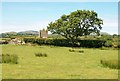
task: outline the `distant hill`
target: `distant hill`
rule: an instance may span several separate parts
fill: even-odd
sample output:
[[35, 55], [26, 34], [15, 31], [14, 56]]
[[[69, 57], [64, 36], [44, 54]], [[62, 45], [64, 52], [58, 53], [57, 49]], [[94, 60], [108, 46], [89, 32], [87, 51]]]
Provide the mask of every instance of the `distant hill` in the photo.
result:
[[7, 34], [17, 35], [17, 32], [11, 31], [13, 32], [4, 32]]
[[109, 33], [105, 32], [100, 32], [100, 35], [106, 36], [107, 35], [111, 35]]
[[38, 31], [30, 30], [26, 31], [22, 31], [17, 33], [17, 34], [21, 34], [34, 35], [38, 35], [40, 33]]
[[11, 31], [13, 32], [8, 32], [2, 33], [0, 34], [0, 38], [4, 37], [2, 38], [6, 37], [17, 36], [38, 36], [39, 32], [37, 31], [31, 30], [26, 31], [15, 32]]

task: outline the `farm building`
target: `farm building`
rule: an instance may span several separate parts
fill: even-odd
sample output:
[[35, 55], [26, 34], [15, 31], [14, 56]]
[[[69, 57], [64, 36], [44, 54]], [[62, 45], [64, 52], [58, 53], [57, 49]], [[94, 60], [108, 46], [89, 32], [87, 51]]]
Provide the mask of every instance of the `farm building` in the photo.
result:
[[42, 29], [44, 30], [40, 30], [39, 33], [39, 37], [42, 38], [47, 38], [48, 36], [48, 30]]

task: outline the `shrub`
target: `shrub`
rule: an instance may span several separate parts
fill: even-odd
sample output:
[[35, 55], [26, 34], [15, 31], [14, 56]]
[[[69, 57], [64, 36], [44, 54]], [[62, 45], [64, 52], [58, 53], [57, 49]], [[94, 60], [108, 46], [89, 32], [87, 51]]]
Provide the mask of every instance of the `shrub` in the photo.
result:
[[47, 54], [45, 53], [35, 53], [35, 56], [38, 57], [47, 57]]
[[34, 43], [35, 41], [35, 39], [33, 38], [24, 38], [24, 41], [27, 43], [31, 42]]
[[112, 47], [112, 41], [106, 41], [105, 46], [106, 47]]
[[118, 63], [118, 60], [101, 60], [100, 62], [104, 67], [108, 67], [114, 69], [120, 69], [120, 65], [118, 64], [120, 61]]
[[10, 63], [17, 64], [18, 62], [18, 56], [15, 54], [2, 54], [0, 57], [0, 63]]
[[120, 48], [120, 43], [118, 43], [118, 48]]

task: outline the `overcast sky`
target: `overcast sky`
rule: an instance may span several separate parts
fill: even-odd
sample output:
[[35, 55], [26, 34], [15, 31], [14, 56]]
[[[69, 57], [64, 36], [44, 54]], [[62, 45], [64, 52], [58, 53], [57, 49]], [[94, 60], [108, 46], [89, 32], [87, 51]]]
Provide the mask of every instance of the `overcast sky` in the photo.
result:
[[[38, 1], [38, 0], [34, 0], [32, 3], [33, 0], [25, 0], [27, 1], [25, 2], [18, 2], [19, 0], [11, 0], [11, 2], [8, 0], [2, 0], [2, 12], [2, 22], [2, 29], [0, 29], [0, 33], [3, 32], [16, 31], [16, 32], [20, 31], [29, 30], [37, 30], [37, 31], [43, 28], [46, 28], [49, 22], [53, 21], [57, 19], [61, 17], [60, 16], [64, 14], [68, 14], [76, 10], [84, 10], [82, 9], [89, 10], [93, 10], [98, 13], [98, 17], [102, 19], [104, 23], [103, 28], [101, 31], [110, 33], [111, 34], [118, 33], [118, 4], [117, 0], [113, 0], [115, 1], [113, 3], [112, 0], [109, 0], [110, 1], [108, 2], [86, 2], [88, 1], [84, 2], [53, 2], [54, 0], [51, 0], [52, 2], [48, 2], [45, 0], [46, 2], [40, 2], [40, 1], [42, 1], [44, 0], [40, 0], [37, 2], [34, 1]], [[70, 0], [68, 1], [72, 1], [74, 0]], [[104, 1], [108, 1], [108, 0], [104, 0]], [[67, 1], [69, 0], [65, 0]], [[95, 0], [91, 0], [93, 1]], [[22, 1], [24, 0], [21, 0]]]

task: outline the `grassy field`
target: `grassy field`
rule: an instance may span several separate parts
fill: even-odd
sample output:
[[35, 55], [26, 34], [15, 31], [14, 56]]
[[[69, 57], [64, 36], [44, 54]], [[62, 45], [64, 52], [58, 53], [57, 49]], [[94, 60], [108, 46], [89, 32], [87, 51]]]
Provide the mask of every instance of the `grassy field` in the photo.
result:
[[[80, 48], [76, 48], [76, 50], [80, 50], [85, 52], [81, 53], [77, 52], [71, 52], [68, 50], [72, 48], [68, 47], [63, 47], [45, 46], [33, 46], [11, 45], [3, 45], [2, 48], [2, 53], [4, 54], [8, 53], [9, 54], [17, 54], [19, 58], [18, 60], [18, 64], [2, 64], [2, 69], [3, 75], [2, 73], [2, 78], [7, 79], [47, 79], [51, 78], [58, 79], [117, 79], [118, 77], [118, 70], [116, 69], [112, 69], [104, 67], [100, 64], [100, 60], [103, 59], [117, 59], [118, 57], [118, 50], [109, 49], [107, 50], [96, 49]], [[47, 57], [36, 57], [35, 54], [40, 52], [48, 54], [47, 55]]]

